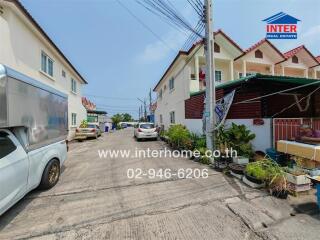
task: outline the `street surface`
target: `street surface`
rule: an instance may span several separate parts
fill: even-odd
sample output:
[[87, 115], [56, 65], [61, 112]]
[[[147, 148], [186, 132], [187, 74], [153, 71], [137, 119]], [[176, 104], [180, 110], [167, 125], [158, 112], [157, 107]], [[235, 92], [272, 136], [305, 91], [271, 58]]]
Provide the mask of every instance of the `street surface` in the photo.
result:
[[[213, 170], [206, 166], [184, 158], [147, 158], [143, 159], [127, 158], [99, 158], [98, 149], [131, 149], [140, 148], [163, 149], [166, 145], [159, 141], [150, 141], [136, 142], [133, 137], [133, 129], [126, 129], [105, 135], [97, 140], [93, 140], [71, 144], [68, 159], [65, 163], [62, 175], [58, 184], [52, 189], [45, 192], [33, 191], [0, 218], [0, 239], [150, 239], [270, 239], [319, 239], [320, 233], [320, 218], [315, 209], [315, 196], [310, 196], [280, 200], [269, 196], [266, 191], [255, 190], [247, 187], [240, 181]], [[145, 171], [149, 169], [170, 169], [174, 172], [182, 168], [202, 169], [208, 168], [209, 178], [180, 179], [176, 176], [169, 179], [163, 178], [150, 179], [146, 176], [139, 179], [128, 179], [127, 174], [128, 168], [139, 168]]]

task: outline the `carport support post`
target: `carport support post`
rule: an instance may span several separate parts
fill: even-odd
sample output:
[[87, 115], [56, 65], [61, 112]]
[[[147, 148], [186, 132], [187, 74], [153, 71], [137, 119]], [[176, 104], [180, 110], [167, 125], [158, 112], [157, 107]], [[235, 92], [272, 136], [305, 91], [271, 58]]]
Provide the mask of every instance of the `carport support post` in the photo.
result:
[[213, 52], [214, 39], [213, 35], [212, 26], [212, 0], [205, 0], [205, 42], [206, 70], [206, 99], [205, 106], [206, 140], [207, 148], [210, 150], [214, 150], [215, 136], [214, 132], [215, 122], [215, 81], [215, 74]]

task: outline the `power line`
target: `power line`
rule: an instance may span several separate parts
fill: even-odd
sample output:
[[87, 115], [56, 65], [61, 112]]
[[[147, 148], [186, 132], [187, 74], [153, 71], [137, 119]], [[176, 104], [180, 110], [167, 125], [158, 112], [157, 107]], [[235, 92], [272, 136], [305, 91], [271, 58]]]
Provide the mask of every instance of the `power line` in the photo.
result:
[[137, 3], [153, 14], [159, 17], [160, 17], [161, 20], [167, 24], [181, 33], [187, 36], [189, 35], [183, 30], [185, 29], [179, 28], [168, 20], [163, 16], [155, 11], [149, 7], [145, 5], [139, 0], [135, 0]]
[[195, 2], [191, 0], [187, 0], [190, 5], [200, 17], [201, 19], [203, 15], [202, 10], [203, 9], [199, 8], [199, 5], [195, 3]]
[[148, 6], [155, 11], [156, 11], [164, 16], [170, 21], [178, 27], [183, 28], [198, 35], [199, 37], [203, 37], [199, 33], [194, 30], [189, 23], [185, 20], [183, 16], [181, 16], [176, 9], [172, 7], [172, 3], [171, 5], [167, 3], [162, 0], [141, 0], [145, 3], [143, 4]]
[[116, 0], [120, 6], [121, 6], [133, 17], [143, 26], [149, 31], [158, 39], [167, 47], [174, 52], [178, 52], [175, 50], [168, 44], [157, 34], [139, 18], [128, 8], [122, 3], [121, 2], [120, 0]]
[[136, 98], [129, 98], [113, 97], [101, 96], [89, 94], [84, 94], [84, 95], [89, 97], [100, 98], [114, 100], [127, 100], [129, 101], [136, 100]]

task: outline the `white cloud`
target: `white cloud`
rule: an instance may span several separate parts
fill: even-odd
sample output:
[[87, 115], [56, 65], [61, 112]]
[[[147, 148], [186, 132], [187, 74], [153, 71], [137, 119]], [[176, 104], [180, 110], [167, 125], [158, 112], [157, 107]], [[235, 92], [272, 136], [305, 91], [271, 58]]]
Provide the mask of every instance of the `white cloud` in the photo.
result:
[[[292, 42], [286, 41], [279, 41], [279, 46], [283, 51], [287, 51], [292, 49], [302, 44], [309, 48], [313, 49], [317, 49], [317, 51], [319, 51], [318, 48], [320, 36], [320, 25], [315, 25], [304, 32], [304, 31], [298, 32], [298, 39], [295, 41], [290, 41]], [[313, 53], [315, 54], [319, 53], [317, 52]]]
[[168, 56], [168, 54], [174, 50], [177, 52], [182, 46], [185, 41], [186, 37], [185, 35], [180, 34], [175, 31], [171, 31], [161, 39], [167, 44], [164, 44], [161, 40], [157, 40], [156, 42], [151, 43], [147, 45], [146, 46], [143, 52], [139, 55], [138, 56], [138, 60], [148, 63], [155, 62], [162, 60], [166, 57]]

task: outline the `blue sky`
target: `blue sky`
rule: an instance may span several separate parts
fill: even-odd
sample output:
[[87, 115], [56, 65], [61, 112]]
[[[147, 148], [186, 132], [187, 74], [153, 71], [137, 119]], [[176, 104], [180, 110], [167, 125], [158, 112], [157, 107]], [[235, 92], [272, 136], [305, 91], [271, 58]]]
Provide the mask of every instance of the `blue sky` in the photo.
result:
[[[42, 27], [82, 74], [89, 83], [84, 89], [84, 93], [101, 108], [112, 114], [119, 112], [128, 112], [136, 117], [140, 103], [136, 98], [147, 98], [149, 89], [154, 87], [185, 41], [187, 36], [173, 28], [143, 8], [133, 0], [119, 0], [133, 12], [149, 27], [166, 42], [166, 46], [137, 21], [122, 7], [114, 0], [22, 0], [23, 4]], [[272, 41], [280, 50], [285, 51], [304, 43], [315, 56], [320, 55], [320, 0], [214, 0], [214, 29], [222, 29], [244, 49], [265, 37], [265, 24], [262, 20], [281, 11], [289, 14], [301, 20], [298, 27], [299, 33], [297, 40], [282, 40]], [[196, 23], [196, 14], [188, 4], [186, 0], [170, 0], [192, 25]], [[101, 96], [94, 97], [90, 95]]]

